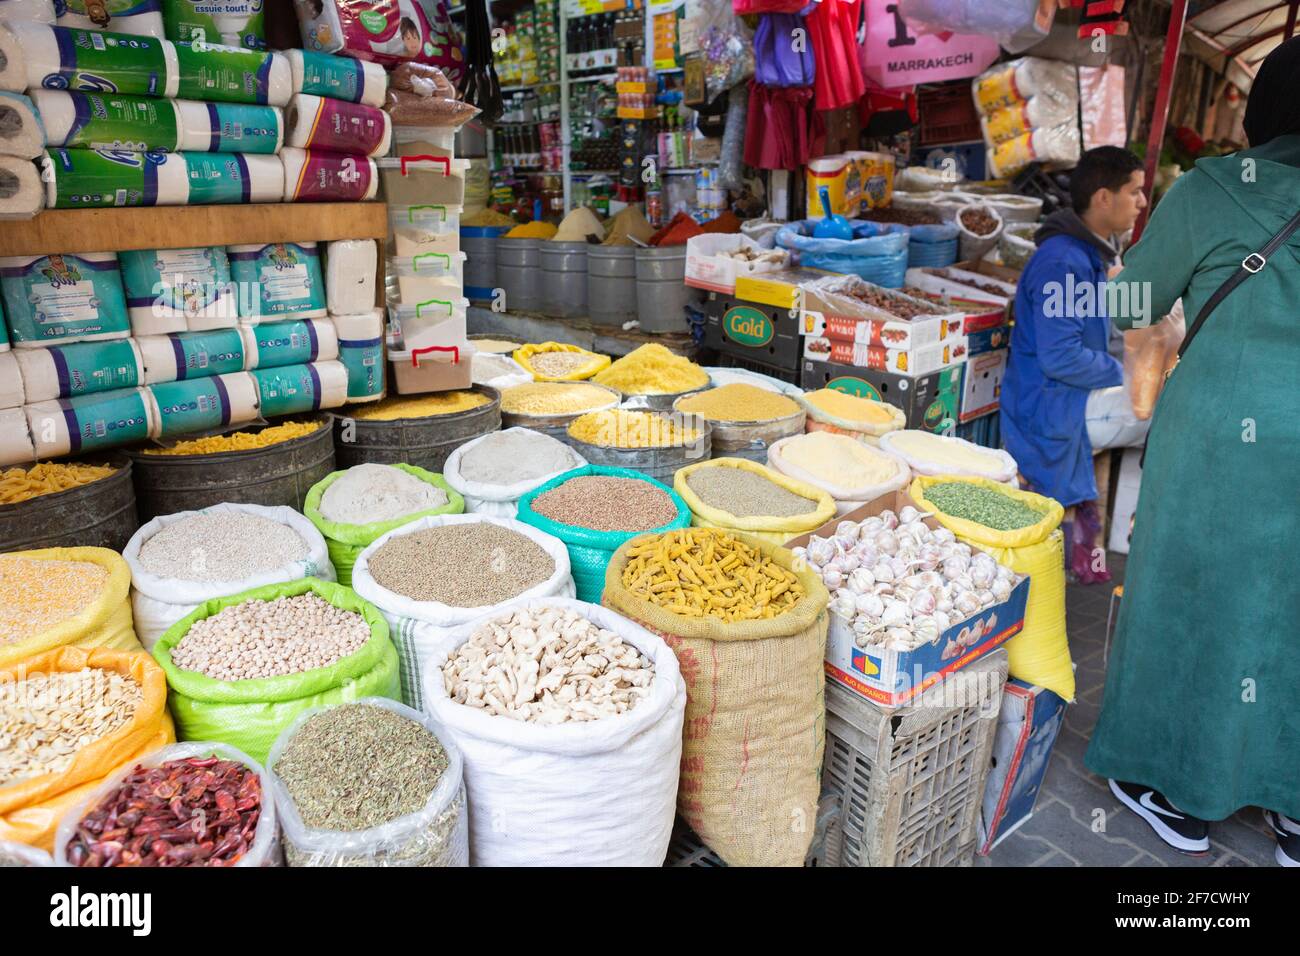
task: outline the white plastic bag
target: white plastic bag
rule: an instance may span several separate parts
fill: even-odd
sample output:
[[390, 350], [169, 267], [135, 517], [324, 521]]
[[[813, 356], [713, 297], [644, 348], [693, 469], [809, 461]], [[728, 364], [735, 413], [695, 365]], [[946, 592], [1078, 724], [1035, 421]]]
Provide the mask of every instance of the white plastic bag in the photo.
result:
[[[871, 485], [852, 487], [843, 487], [830, 484], [787, 460], [782, 452], [790, 443], [798, 441], [805, 436], [794, 435], [777, 441], [768, 450], [767, 464], [775, 470], [790, 477], [826, 491], [835, 500], [837, 517], [846, 514], [861, 505], [885, 494], [906, 488], [911, 482], [911, 469], [902, 459], [892, 455], [884, 456], [895, 461], [898, 466], [896, 473], [886, 481]], [[864, 443], [862, 444], [874, 453], [882, 451]]]
[[898, 10], [910, 25], [921, 32], [933, 33], [979, 34], [997, 38], [1000, 45], [1006, 45], [1017, 34], [1033, 25], [1040, 0], [899, 0]]
[[471, 379], [474, 384], [486, 385], [501, 390], [519, 385], [530, 383], [534, 380], [533, 375], [507, 354], [503, 354], [475, 351], [471, 359]]
[[282, 752], [305, 721], [329, 708], [319, 707], [302, 712], [278, 737], [268, 757], [268, 767], [284, 834], [286, 865], [293, 867], [375, 867], [398, 866], [423, 867], [463, 867], [468, 865], [468, 818], [463, 773], [463, 757], [450, 733], [433, 717], [386, 698], [366, 697], [351, 703], [380, 707], [421, 724], [437, 738], [447, 754], [448, 765], [422, 809], [374, 827], [356, 831], [334, 831], [309, 827], [304, 823], [286, 786], [273, 772]]
[[565, 449], [571, 456], [573, 464], [563, 469], [534, 479], [506, 485], [491, 485], [469, 480], [461, 474], [460, 465], [464, 454], [483, 441], [514, 432], [527, 432], [533, 435], [542, 435], [534, 430], [518, 426], [482, 436], [457, 447], [449, 456], [443, 467], [443, 477], [465, 500], [466, 513], [509, 518], [516, 517], [518, 500], [525, 494], [566, 472], [587, 464], [586, 460], [576, 451], [555, 439], [555, 443]]
[[445, 645], [451, 629], [493, 611], [495, 606], [469, 608], [455, 607], [432, 601], [422, 602], [391, 591], [378, 584], [369, 572], [369, 562], [373, 554], [393, 538], [436, 527], [480, 523], [492, 523], [522, 534], [536, 542], [554, 560], [555, 570], [547, 580], [515, 596], [514, 600], [548, 597], [572, 597], [576, 594], [567, 547], [559, 539], [514, 519], [478, 514], [427, 516], [379, 537], [360, 554], [353, 569], [352, 586], [359, 596], [377, 606], [390, 625], [390, 636], [398, 651], [402, 699], [408, 706], [423, 710], [424, 702], [420, 676], [432, 656]]
[[[286, 506], [266, 506], [237, 503], [223, 503], [204, 509], [157, 517], [137, 530], [123, 551], [123, 556], [131, 570], [132, 578], [131, 598], [136, 632], [144, 648], [150, 652], [161, 635], [172, 625], [210, 599], [228, 596], [257, 587], [312, 577], [332, 582], [337, 580], [324, 538], [304, 515]], [[156, 575], [144, 569], [139, 562], [140, 549], [151, 538], [166, 527], [199, 514], [218, 514], [224, 512], [241, 512], [258, 516], [290, 527], [302, 537], [309, 549], [307, 556], [282, 567], [234, 581], [194, 581]]]
[[[953, 220], [959, 231], [960, 257], [962, 261], [977, 261], [996, 246], [1004, 228], [1004, 221], [1000, 213], [988, 203], [981, 201], [968, 204], [960, 209]], [[966, 225], [962, 217], [968, 212], [984, 212], [995, 220], [995, 228], [987, 234], [976, 233]]]
[[1019, 467], [1011, 455], [1003, 450], [983, 447], [963, 439], [914, 430], [903, 430], [882, 435], [878, 444], [881, 450], [904, 461], [915, 474], [931, 476], [944, 475], [981, 477], [1004, 483], [1015, 483]]
[[[553, 598], [511, 602], [476, 620], [450, 630], [446, 644], [431, 658], [424, 676], [427, 708], [447, 727], [463, 753], [470, 812], [470, 859], [475, 866], [662, 866], [670, 840], [676, 808], [686, 691], [676, 656], [663, 639], [610, 609], [578, 601]], [[446, 691], [442, 669], [448, 657], [483, 623], [520, 608], [573, 607], [599, 627], [609, 629], [650, 658], [656, 668], [650, 694], [628, 712], [599, 720], [548, 726], [501, 717], [454, 702]]]
[[242, 751], [223, 743], [206, 741], [168, 745], [131, 762], [109, 777], [86, 798], [70, 810], [60, 821], [55, 837], [54, 858], [56, 866], [70, 866], [66, 857], [67, 844], [72, 840], [83, 817], [112, 792], [139, 766], [152, 768], [171, 761], [211, 757], [241, 763], [258, 774], [261, 784], [261, 808], [252, 843], [246, 853], [232, 867], [274, 867], [282, 865], [275, 792], [268, 771]]

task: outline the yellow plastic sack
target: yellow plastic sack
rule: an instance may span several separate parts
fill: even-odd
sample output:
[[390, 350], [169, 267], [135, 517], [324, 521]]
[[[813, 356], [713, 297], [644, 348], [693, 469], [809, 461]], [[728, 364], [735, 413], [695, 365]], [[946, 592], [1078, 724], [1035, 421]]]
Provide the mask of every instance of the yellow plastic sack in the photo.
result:
[[[1029, 492], [1013, 489], [988, 479], [953, 476], [916, 476], [909, 493], [919, 509], [929, 512], [962, 541], [987, 552], [1000, 563], [1031, 577], [1023, 631], [1006, 643], [1010, 675], [1032, 684], [1045, 687], [1071, 702], [1076, 692], [1065, 621], [1064, 538], [1059, 526], [1064, 516], [1064, 508], [1055, 500]], [[963, 481], [1003, 493], [1045, 514], [1041, 522], [1013, 531], [997, 531], [969, 520], [943, 514], [924, 496], [928, 486], [947, 481]]]
[[147, 754], [175, 741], [173, 722], [166, 707], [167, 687], [164, 672], [148, 653], [65, 646], [31, 657], [19, 663], [0, 668], [0, 687], [10, 687], [30, 674], [78, 671], [87, 666], [131, 676], [141, 684], [143, 699], [132, 721], [115, 733], [81, 748], [66, 771], [22, 780], [0, 789], [0, 841], [16, 841], [51, 851], [59, 819], [89, 795], [109, 775]]
[[142, 648], [134, 631], [134, 624], [129, 596], [131, 577], [130, 568], [120, 554], [106, 548], [90, 547], [40, 549], [20, 552], [23, 557], [39, 560], [77, 561], [96, 564], [108, 571], [109, 577], [101, 594], [78, 614], [24, 640], [0, 646], [0, 667], [6, 667], [43, 652], [63, 646], [98, 647], [132, 652]]
[[[717, 458], [678, 469], [674, 478], [674, 489], [686, 502], [692, 513], [691, 525], [695, 527], [714, 527], [733, 532], [741, 532], [778, 545], [809, 531], [814, 530], [834, 517], [836, 510], [834, 499], [824, 490], [785, 475], [773, 469], [749, 460], [737, 458]], [[737, 516], [721, 509], [707, 505], [688, 487], [687, 478], [701, 468], [729, 467], [754, 472], [793, 493], [817, 502], [816, 509], [807, 514], [789, 517], [771, 516]]]
[[[587, 380], [607, 368], [611, 363], [611, 357], [592, 352], [576, 346], [552, 341], [538, 344], [527, 344], [514, 351], [513, 356], [514, 360], [533, 376], [535, 381], [568, 382]], [[576, 353], [589, 357], [589, 363], [565, 375], [559, 376], [548, 376], [536, 370], [530, 361], [537, 353], [562, 352]]]
[[902, 410], [891, 404], [884, 402], [875, 402], [890, 414], [890, 421], [875, 423], [846, 419], [829, 413], [801, 396], [798, 400], [807, 412], [805, 432], [825, 431], [850, 436], [873, 446], [877, 446], [882, 435], [904, 429], [906, 425], [906, 416]]

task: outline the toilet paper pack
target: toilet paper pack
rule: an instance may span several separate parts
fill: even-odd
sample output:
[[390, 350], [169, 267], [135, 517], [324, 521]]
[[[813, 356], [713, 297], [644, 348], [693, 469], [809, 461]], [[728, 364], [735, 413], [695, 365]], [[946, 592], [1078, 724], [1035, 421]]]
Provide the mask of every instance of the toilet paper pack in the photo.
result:
[[29, 404], [24, 409], [37, 457], [45, 458], [98, 450], [155, 437], [156, 420], [146, 390], [142, 388], [130, 388], [78, 396], [72, 398]]
[[0, 410], [0, 468], [32, 461], [37, 458], [24, 407]]
[[372, 240], [338, 240], [327, 243], [325, 276], [328, 307], [331, 314], [350, 315], [366, 312], [374, 307], [376, 299], [376, 282], [378, 255], [376, 243]]
[[156, 437], [169, 438], [184, 434], [206, 431], [249, 422], [258, 418], [258, 394], [256, 384], [248, 372], [239, 372], [152, 385], [147, 389], [158, 424]]
[[29, 219], [36, 215], [45, 206], [45, 189], [36, 165], [31, 161], [14, 157], [0, 156], [0, 220]]
[[46, 134], [35, 104], [28, 96], [0, 90], [0, 154], [31, 160], [39, 157], [45, 149]]
[[173, 151], [179, 148], [179, 132], [174, 101], [127, 94], [103, 94], [75, 91], [36, 89], [30, 95], [41, 118], [49, 147], [76, 147], [134, 152]]
[[235, 153], [212, 153], [190, 152], [182, 154], [188, 179], [187, 204], [256, 203], [277, 201], [282, 197], [283, 169], [279, 156]]
[[385, 391], [384, 332], [383, 312], [379, 309], [372, 309], [364, 313], [331, 317], [338, 336], [339, 359], [348, 373], [348, 402], [374, 401], [383, 397]]
[[285, 111], [286, 141], [291, 147], [374, 156], [386, 154], [391, 144], [392, 128], [388, 114], [379, 108], [308, 94], [295, 94]]
[[284, 137], [284, 117], [280, 107], [227, 103], [198, 102], [179, 100], [174, 103], [178, 127], [178, 148], [185, 151], [260, 154], [275, 154], [281, 149]]
[[284, 322], [266, 322], [243, 328], [249, 358], [247, 368], [268, 368], [332, 360], [338, 357], [338, 338], [333, 324], [328, 319], [309, 319]]
[[174, 44], [177, 66], [177, 84], [175, 96], [190, 100], [232, 102], [284, 106], [292, 96], [292, 74], [287, 60], [279, 53], [250, 50], [204, 42], [178, 42]]
[[56, 19], [54, 0], [0, 0], [0, 21], [13, 22], [35, 22], [49, 24], [54, 24]]
[[315, 411], [338, 407], [346, 403], [348, 379], [346, 370], [338, 360], [266, 369], [257, 369], [250, 372], [258, 384], [261, 414], [266, 417]]
[[264, 14], [264, 0], [167, 0], [163, 0], [166, 17], [166, 37], [173, 41], [193, 41], [197, 30], [199, 40], [234, 47], [258, 50], [266, 49]]
[[[25, 387], [21, 371], [21, 364], [16, 356], [26, 353], [21, 351], [0, 352], [0, 409], [19, 408], [26, 402]], [[30, 353], [36, 350], [25, 350]]]
[[315, 242], [297, 243], [245, 244], [228, 247], [232, 275], [237, 285], [240, 317], [251, 325], [260, 321], [288, 318], [318, 318], [327, 315], [325, 288], [318, 247]]
[[61, 26], [160, 38], [164, 35], [164, 24], [160, 0], [58, 0], [56, 5], [57, 21]]
[[103, 93], [122, 93], [174, 98], [177, 94], [178, 64], [176, 49], [170, 42], [146, 36], [21, 22], [8, 24], [17, 39], [26, 76], [25, 88], [51, 88]]
[[46, 205], [52, 208], [94, 208], [135, 206], [184, 205], [189, 199], [190, 189], [185, 160], [181, 154], [150, 153], [103, 149], [56, 149], [47, 149], [41, 161], [41, 178], [44, 182]]
[[375, 198], [378, 190], [378, 171], [375, 161], [365, 156], [284, 147], [280, 157], [284, 165], [284, 202], [326, 201], [331, 202], [365, 201]]
[[36, 348], [64, 342], [126, 338], [131, 334], [116, 253], [84, 253], [79, 255], [0, 257], [0, 284], [11, 341], [16, 348]]
[[46, 348], [17, 350], [13, 353], [21, 370], [26, 404], [124, 388], [133, 388], [144, 384], [143, 364], [141, 354], [135, 342], [129, 338], [110, 341], [87, 342], [50, 346]]
[[243, 370], [247, 367], [248, 349], [246, 342], [238, 327], [212, 330], [143, 337], [136, 340], [144, 362], [145, 383], [149, 385], [229, 373]]
[[133, 333], [137, 336], [156, 335], [187, 331], [190, 321], [212, 320], [219, 327], [231, 327], [237, 322], [237, 302], [226, 251], [219, 246], [187, 249], [127, 251], [118, 254]]
[[355, 58], [303, 50], [283, 51], [290, 64], [294, 93], [302, 93], [359, 103], [374, 107], [382, 107], [388, 83], [386, 73], [380, 65]]

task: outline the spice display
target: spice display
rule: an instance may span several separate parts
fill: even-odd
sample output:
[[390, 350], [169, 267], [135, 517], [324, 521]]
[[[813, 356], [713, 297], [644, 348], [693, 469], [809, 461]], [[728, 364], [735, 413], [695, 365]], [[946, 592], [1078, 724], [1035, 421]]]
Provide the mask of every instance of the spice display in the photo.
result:
[[599, 627], [572, 608], [545, 607], [519, 610], [480, 625], [444, 664], [443, 678], [448, 695], [457, 703], [483, 709], [496, 716], [548, 725], [596, 720], [629, 711], [647, 696], [655, 674], [652, 661], [612, 631]]
[[503, 339], [487, 338], [474, 338], [472, 342], [475, 351], [481, 353], [485, 352], [496, 354], [511, 353], [520, 347], [521, 343]]
[[687, 486], [706, 504], [738, 517], [766, 516], [785, 517], [805, 514], [817, 510], [818, 502], [798, 495], [780, 486], [758, 473], [744, 469], [728, 467], [703, 467], [692, 472], [686, 479]]
[[488, 435], [460, 455], [459, 475], [466, 480], [487, 485], [510, 485], [532, 481], [579, 466], [583, 463], [576, 452], [554, 438], [534, 431], [520, 430], [509, 430]]
[[890, 433], [881, 439], [881, 449], [902, 458], [917, 472], [924, 474], [937, 474], [974, 475], [998, 481], [1010, 481], [1016, 476], [1017, 467], [1013, 459], [1004, 451], [982, 447], [961, 439], [917, 430], [910, 429]]
[[490, 400], [488, 396], [478, 392], [459, 390], [403, 398], [392, 398], [347, 412], [353, 419], [367, 421], [387, 421], [409, 418], [419, 418], [463, 412], [488, 404]]
[[670, 417], [647, 412], [614, 409], [585, 414], [574, 420], [568, 427], [568, 434], [573, 439], [605, 447], [632, 448], [677, 447], [691, 444], [699, 439], [701, 431], [684, 425]]
[[590, 236], [598, 243], [604, 238], [605, 228], [599, 217], [587, 206], [578, 206], [563, 219], [555, 233], [551, 238], [552, 241], [567, 241], [586, 242]]
[[211, 756], [171, 760], [150, 769], [139, 765], [81, 819], [64, 852], [70, 865], [80, 867], [144, 866], [148, 867], [231, 866], [245, 856], [252, 846], [262, 813], [264, 796], [259, 775], [249, 767], [232, 760]]
[[460, 226], [483, 227], [512, 227], [516, 225], [515, 220], [489, 207], [485, 208], [460, 218]]
[[973, 521], [995, 530], [1008, 531], [1031, 526], [1043, 520], [1044, 515], [1018, 500], [989, 488], [968, 482], [953, 481], [936, 483], [926, 487], [925, 498], [946, 515]]
[[998, 229], [999, 221], [983, 207], [970, 207], [962, 210], [959, 214], [962, 224], [968, 230], [978, 236], [985, 236], [993, 233]]
[[609, 219], [605, 240], [601, 243], [606, 246], [630, 246], [635, 244], [633, 240], [642, 244], [647, 244], [654, 233], [654, 228], [644, 216], [639, 205], [634, 204], [628, 206]]
[[504, 238], [513, 239], [521, 238], [550, 239], [554, 237], [558, 228], [552, 223], [541, 221], [535, 221], [529, 223], [518, 225], [505, 234]]
[[645, 481], [629, 478], [585, 475], [573, 478], [533, 499], [530, 505], [533, 511], [560, 523], [602, 531], [631, 532], [647, 531], [664, 526], [677, 517], [677, 506], [666, 492]]
[[167, 448], [146, 448], [143, 453], [157, 455], [201, 455], [254, 450], [313, 434], [323, 426], [317, 422], [287, 422], [254, 432], [243, 431], [219, 436], [210, 436], [179, 442]]
[[886, 424], [893, 420], [893, 413], [882, 403], [852, 395], [833, 389], [824, 388], [805, 394], [805, 400], [816, 409], [829, 415], [850, 421], [872, 424]]
[[618, 397], [610, 392], [588, 384], [556, 382], [535, 382], [506, 388], [502, 393], [501, 410], [506, 413], [525, 415], [545, 416], [571, 414], [609, 407], [617, 403]]
[[949, 270], [940, 268], [932, 270], [932, 274], [959, 284], [995, 295], [1001, 298], [1007, 298], [1008, 290], [1003, 287], [969, 278], [968, 276], [955, 273]]
[[350, 468], [327, 488], [321, 498], [320, 513], [328, 520], [345, 524], [369, 524], [389, 521], [419, 512], [443, 507], [448, 501], [448, 496], [442, 489], [390, 465], [365, 463]]
[[132, 719], [143, 701], [143, 692], [138, 682], [125, 675], [96, 668], [83, 668], [77, 671], [31, 674], [6, 688], [0, 696], [0, 788], [28, 778], [63, 772], [69, 767], [80, 750], [126, 726]]
[[848, 276], [837, 280], [828, 286], [827, 291], [885, 312], [901, 319], [910, 319], [920, 315], [942, 314], [943, 310], [927, 300], [915, 301], [892, 290], [884, 289], [861, 280], [854, 276]]
[[874, 222], [895, 223], [912, 226], [917, 225], [936, 225], [942, 222], [941, 217], [934, 213], [917, 209], [910, 209], [891, 206], [867, 210], [859, 214], [861, 218]]
[[162, 577], [193, 581], [240, 581], [262, 573], [282, 568], [309, 555], [310, 546], [293, 528], [260, 515], [231, 511], [208, 514], [196, 514], [170, 524], [145, 541], [140, 548], [138, 562], [145, 571]]
[[626, 394], [674, 394], [708, 386], [709, 374], [685, 357], [674, 354], [661, 344], [645, 344], [615, 361], [606, 369], [595, 376], [593, 382], [615, 388]]
[[701, 414], [708, 419], [720, 421], [751, 422], [763, 422], [795, 415], [800, 411], [800, 406], [792, 399], [771, 390], [743, 383], [732, 383], [684, 397], [675, 406], [678, 411]]
[[622, 577], [622, 584], [635, 595], [677, 614], [690, 617], [714, 617], [729, 622], [773, 618], [792, 608], [806, 593], [795, 575], [734, 536], [713, 528], [694, 528], [668, 532], [646, 539], [634, 539]]
[[182, 639], [170, 650], [172, 662], [180, 669], [198, 672], [217, 680], [238, 681], [300, 673], [329, 665], [361, 649], [372, 634], [362, 615], [336, 607], [311, 592], [268, 601], [250, 600], [223, 608], [218, 613], [194, 622]]
[[[923, 514], [909, 504], [896, 513], [889, 509], [858, 522], [840, 521], [832, 538], [812, 537], [805, 548], [792, 549], [819, 573], [832, 596], [830, 608], [850, 624], [857, 647], [879, 646], [887, 650], [908, 651], [939, 640], [944, 632], [984, 609], [1008, 599], [1018, 581], [1015, 572], [958, 540], [950, 530], [926, 526]], [[963, 632], [960, 643], [951, 639], [942, 652], [943, 661], [959, 655], [984, 637], [985, 629], [976, 627]]]
[[900, 462], [855, 439], [846, 435], [817, 430], [791, 439], [781, 446], [781, 458], [822, 482], [843, 488], [856, 488], [883, 483], [898, 474]]
[[590, 353], [581, 352], [553, 351], [536, 353], [530, 358], [530, 363], [535, 371], [547, 376], [560, 377], [569, 375], [592, 364]]
[[369, 573], [379, 586], [417, 601], [431, 601], [454, 607], [480, 607], [500, 604], [548, 580], [555, 572], [555, 562], [540, 545], [522, 533], [488, 522], [471, 522], [430, 528], [392, 538], [369, 557]]
[[36, 559], [25, 557], [20, 554], [0, 555], [0, 593], [5, 597], [0, 603], [0, 647], [37, 635], [62, 621], [77, 615], [98, 597], [109, 580], [109, 571], [97, 564], [88, 562]]
[[0, 472], [0, 505], [18, 503], [37, 497], [76, 488], [108, 477], [117, 472], [113, 467], [57, 462], [41, 462], [28, 467], [14, 467]]

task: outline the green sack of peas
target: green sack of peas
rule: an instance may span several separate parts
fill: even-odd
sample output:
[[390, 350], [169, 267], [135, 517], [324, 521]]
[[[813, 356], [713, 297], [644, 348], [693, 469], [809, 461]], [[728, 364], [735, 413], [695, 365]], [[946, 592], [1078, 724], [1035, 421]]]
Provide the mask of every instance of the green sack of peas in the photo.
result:
[[414, 520], [428, 516], [465, 513], [464, 498], [448, 484], [441, 475], [407, 464], [394, 464], [389, 466], [400, 470], [443, 491], [447, 497], [447, 503], [441, 507], [415, 512], [395, 519], [363, 524], [349, 524], [328, 520], [320, 511], [322, 498], [331, 485], [348, 472], [343, 470], [331, 473], [311, 488], [305, 500], [303, 510], [305, 515], [325, 539], [328, 552], [341, 584], [351, 585], [353, 567], [357, 558], [364, 549], [384, 534]]
[[[264, 586], [230, 596], [210, 599], [166, 631], [151, 652], [167, 676], [168, 705], [175, 721], [177, 739], [219, 741], [236, 747], [263, 764], [279, 733], [306, 709], [373, 696], [399, 699], [398, 653], [389, 636], [389, 627], [381, 611], [355, 594], [351, 588], [313, 578], [304, 578], [295, 581]], [[369, 628], [370, 638], [357, 650], [328, 665], [287, 675], [229, 681], [216, 679], [196, 670], [180, 669], [171, 655], [197, 622], [216, 615], [224, 609], [250, 601], [269, 601], [311, 592], [337, 608], [359, 614]]]

